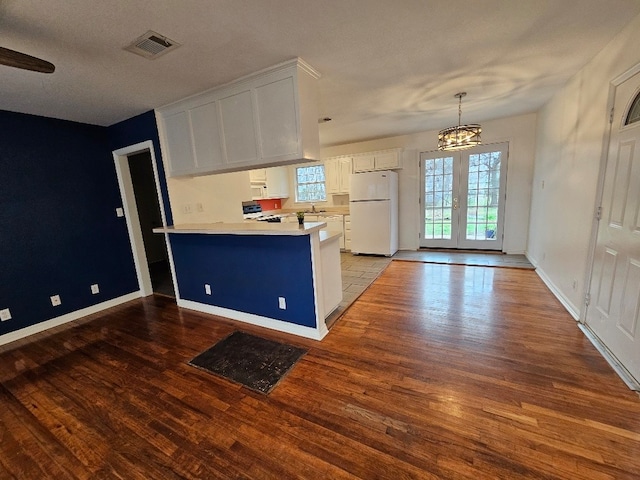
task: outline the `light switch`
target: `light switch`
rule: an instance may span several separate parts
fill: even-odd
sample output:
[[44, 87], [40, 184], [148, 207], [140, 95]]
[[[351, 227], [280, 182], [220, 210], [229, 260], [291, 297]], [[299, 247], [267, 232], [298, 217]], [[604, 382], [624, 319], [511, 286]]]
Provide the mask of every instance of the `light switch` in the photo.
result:
[[122, 207], [118, 207], [117, 209], [116, 207], [116, 213], [117, 217], [123, 217], [124, 215], [124, 211]]

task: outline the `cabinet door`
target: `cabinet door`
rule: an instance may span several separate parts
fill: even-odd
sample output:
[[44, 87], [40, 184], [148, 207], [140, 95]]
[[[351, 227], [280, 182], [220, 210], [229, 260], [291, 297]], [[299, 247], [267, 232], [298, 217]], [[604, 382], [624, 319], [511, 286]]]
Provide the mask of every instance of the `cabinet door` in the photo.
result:
[[353, 156], [353, 172], [360, 172], [373, 171], [375, 168], [375, 158], [373, 154], [365, 154], [361, 155]]
[[350, 190], [350, 177], [352, 170], [352, 160], [350, 156], [346, 158], [341, 158], [339, 164], [339, 179], [340, 187], [339, 191], [344, 194], [348, 194]]
[[399, 167], [399, 157], [398, 152], [394, 151], [392, 152], [388, 152], [380, 153], [375, 155], [375, 170], [383, 170], [397, 168]]
[[274, 167], [266, 169], [266, 198], [288, 198], [289, 194], [289, 180], [287, 167]]
[[164, 117], [164, 123], [165, 135], [168, 153], [169, 167], [171, 176], [190, 174], [195, 170], [195, 160], [193, 155], [191, 131], [188, 112], [181, 111], [171, 115]]
[[350, 215], [345, 215], [344, 218], [344, 249], [346, 250], [350, 250], [351, 248], [351, 226]]
[[294, 85], [294, 80], [292, 76], [257, 87], [256, 91], [257, 116], [259, 128], [259, 137], [260, 149], [263, 160], [272, 160], [279, 157], [295, 155], [298, 151], [299, 144]]
[[255, 169], [249, 171], [250, 181], [252, 183], [266, 183], [267, 181], [266, 169]]
[[331, 194], [337, 194], [341, 193], [340, 171], [338, 158], [329, 158], [324, 161], [325, 173], [325, 183], [326, 193]]
[[263, 199], [266, 192], [266, 185], [262, 185], [258, 184], [256, 185], [251, 185], [250, 190], [251, 188], [251, 196], [252, 200], [258, 200]]
[[221, 129], [223, 136], [226, 153], [227, 164], [231, 166], [235, 164], [245, 164], [258, 163], [258, 154], [254, 121], [252, 99], [252, 94], [250, 90], [246, 90], [221, 99], [220, 106], [222, 122]]
[[198, 171], [208, 171], [220, 167], [224, 164], [218, 118], [217, 102], [213, 102], [193, 108], [189, 111], [191, 119], [191, 127], [192, 131], [195, 160], [195, 166]]

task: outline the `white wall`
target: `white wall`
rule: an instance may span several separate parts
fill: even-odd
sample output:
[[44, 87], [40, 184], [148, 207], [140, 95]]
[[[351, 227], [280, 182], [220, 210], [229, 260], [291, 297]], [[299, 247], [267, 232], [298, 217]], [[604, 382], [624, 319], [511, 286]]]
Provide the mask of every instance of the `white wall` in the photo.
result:
[[[173, 217], [175, 225], [194, 223], [229, 222], [233, 223], [242, 222], [242, 201], [251, 200], [250, 181], [248, 171], [230, 173], [180, 178], [168, 178], [167, 182]], [[185, 213], [189, 208], [192, 213]], [[199, 204], [203, 206], [199, 212]]]
[[[508, 253], [524, 253], [526, 250], [535, 145], [536, 114], [530, 114], [490, 121], [482, 122], [482, 136], [484, 144], [509, 142], [509, 157], [507, 169], [507, 207], [505, 213], [505, 233], [503, 250]], [[404, 149], [403, 160], [403, 167], [399, 172], [400, 191], [399, 248], [405, 250], [416, 250], [419, 246], [418, 235], [421, 219], [418, 201], [420, 195], [419, 160], [420, 152], [437, 150], [437, 131], [427, 131], [410, 135], [400, 136], [326, 148], [321, 151], [322, 158], [400, 147]]]
[[586, 281], [600, 167], [608, 126], [608, 98], [610, 81], [640, 62], [640, 15], [634, 19], [539, 112], [536, 145], [536, 157], [527, 255], [538, 268], [538, 272], [576, 318], [583, 313]]

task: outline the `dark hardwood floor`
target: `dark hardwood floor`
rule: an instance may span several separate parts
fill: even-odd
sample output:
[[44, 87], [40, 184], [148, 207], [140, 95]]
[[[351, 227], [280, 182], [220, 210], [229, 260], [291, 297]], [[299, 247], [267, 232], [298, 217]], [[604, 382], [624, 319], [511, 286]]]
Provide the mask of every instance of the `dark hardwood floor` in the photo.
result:
[[[394, 262], [339, 320], [321, 343], [178, 309], [170, 298], [159, 296], [135, 301], [85, 320], [0, 349], [0, 478], [72, 478], [175, 479], [179, 478], [308, 479], [640, 479], [640, 401], [611, 370], [533, 271], [511, 269]], [[268, 397], [186, 365], [189, 360], [237, 328], [310, 349]]]

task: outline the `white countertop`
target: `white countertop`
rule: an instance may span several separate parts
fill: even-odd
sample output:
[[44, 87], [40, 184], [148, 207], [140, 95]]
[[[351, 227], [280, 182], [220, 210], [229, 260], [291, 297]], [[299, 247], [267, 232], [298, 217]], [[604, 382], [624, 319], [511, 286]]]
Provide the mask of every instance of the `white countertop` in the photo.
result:
[[[336, 216], [347, 216], [351, 214], [348, 212], [334, 212], [326, 211], [318, 212], [305, 211], [305, 216], [329, 217]], [[264, 215], [279, 215], [283, 217], [291, 217], [297, 214], [294, 212], [290, 212], [278, 210], [274, 210], [272, 211], [265, 211], [261, 213]]]
[[338, 239], [342, 236], [342, 232], [333, 232], [326, 230], [320, 230], [319, 234], [320, 236], [320, 244], [322, 244], [329, 241]]
[[328, 225], [324, 222], [306, 222], [301, 226], [296, 223], [279, 223], [257, 222], [233, 223], [186, 224], [156, 228], [152, 229], [154, 233], [186, 234], [249, 235], [276, 235], [287, 236], [308, 235], [324, 228]]

